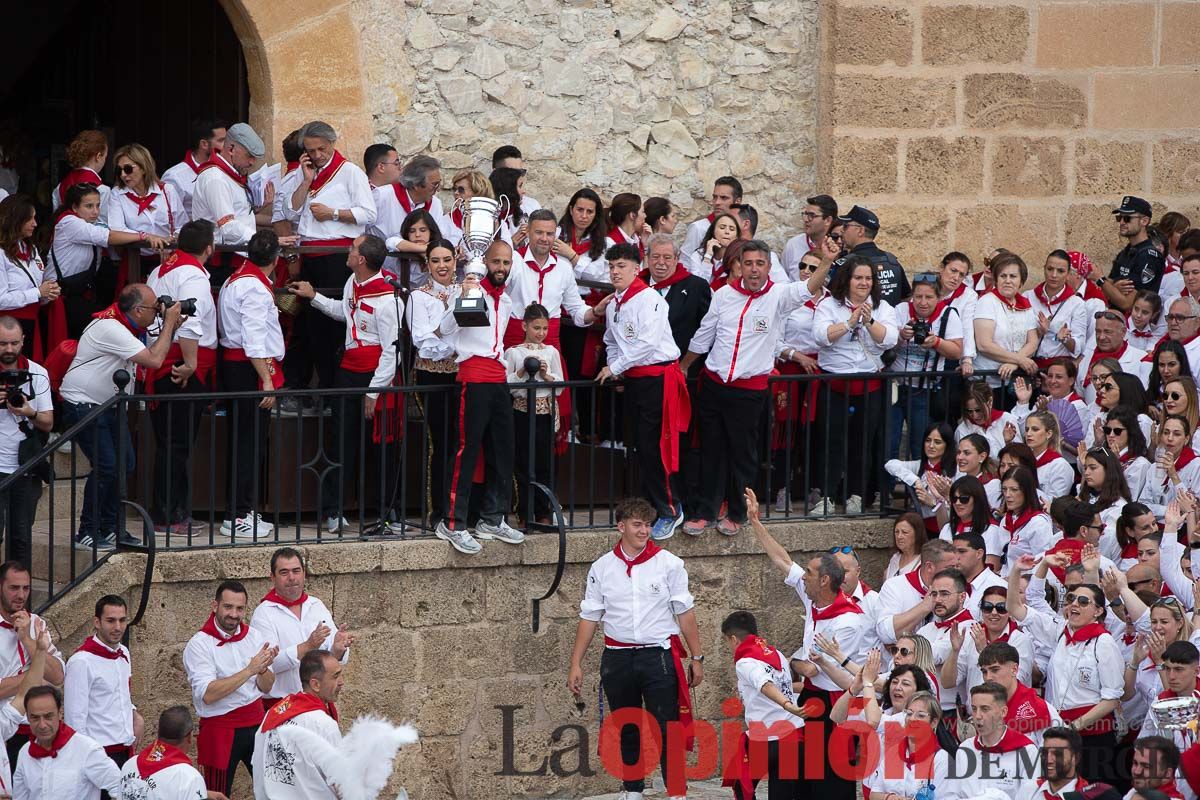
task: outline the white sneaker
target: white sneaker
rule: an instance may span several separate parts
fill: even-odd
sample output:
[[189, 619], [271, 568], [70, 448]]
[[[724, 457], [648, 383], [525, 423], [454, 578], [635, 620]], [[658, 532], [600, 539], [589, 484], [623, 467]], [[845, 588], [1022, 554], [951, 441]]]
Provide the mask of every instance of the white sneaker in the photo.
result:
[[851, 495], [846, 499], [845, 509], [845, 513], [849, 515], [858, 515], [863, 513], [863, 505], [862, 498], [857, 495]]
[[274, 526], [266, 521], [261, 515], [253, 510], [234, 520], [227, 519], [222, 523], [221, 530], [222, 534], [230, 537], [254, 540], [258, 538], [269, 538], [274, 532]]
[[329, 534], [335, 534], [342, 530], [350, 528], [350, 523], [344, 517], [338, 516], [331, 516], [324, 519], [324, 527]]
[[835, 513], [834, 503], [827, 498], [821, 498], [818, 502], [813, 505], [808, 513], [808, 516], [821, 517]]
[[497, 539], [508, 544], [522, 544], [525, 540], [525, 534], [518, 530], [513, 528], [502, 518], [498, 525], [494, 525], [481, 520], [477, 524], [475, 530], [475, 536], [480, 539], [488, 540]]
[[623, 791], [619, 797], [619, 800], [644, 800], [644, 794], [641, 792]]
[[471, 555], [479, 553], [482, 549], [482, 545], [472, 537], [468, 530], [450, 530], [444, 522], [439, 522], [434, 532], [435, 536], [450, 543], [452, 547], [462, 553]]
[[779, 490], [775, 499], [774, 510], [780, 513], [786, 513], [791, 511], [791, 502], [789, 492], [784, 488]]

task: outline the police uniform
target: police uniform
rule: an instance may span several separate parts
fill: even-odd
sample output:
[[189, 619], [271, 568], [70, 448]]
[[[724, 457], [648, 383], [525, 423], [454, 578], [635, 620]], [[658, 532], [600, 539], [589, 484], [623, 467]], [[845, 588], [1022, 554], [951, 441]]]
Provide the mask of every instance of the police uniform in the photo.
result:
[[[1138, 243], [1129, 243], [1115, 256], [1109, 278], [1116, 281], [1131, 280], [1136, 290], [1147, 290], [1158, 293], [1166, 266], [1166, 256], [1156, 248], [1150, 238]], [[1118, 209], [1112, 211], [1113, 215], [1126, 214], [1140, 214], [1148, 218], [1153, 214], [1150, 204], [1141, 198], [1126, 195]]]

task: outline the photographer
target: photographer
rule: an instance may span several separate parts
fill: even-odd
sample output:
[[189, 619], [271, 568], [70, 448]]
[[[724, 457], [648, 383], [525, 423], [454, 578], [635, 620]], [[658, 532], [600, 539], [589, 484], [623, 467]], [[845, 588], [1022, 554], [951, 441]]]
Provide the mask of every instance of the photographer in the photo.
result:
[[[115, 394], [114, 373], [123, 369], [133, 377], [136, 365], [155, 371], [163, 365], [180, 321], [180, 303], [163, 309], [160, 334], [151, 346], [147, 346], [147, 331], [159, 314], [158, 300], [147, 284], [128, 285], [120, 294], [116, 303], [95, 314], [79, 339], [76, 355], [64, 377], [61, 388], [64, 424], [70, 427]], [[118, 535], [116, 527], [119, 498], [116, 483], [118, 435], [118, 410], [115, 406], [98, 417], [76, 440], [92, 465], [85, 487], [83, 507], [74, 545], [80, 549], [113, 549]], [[125, 442], [126, 471], [132, 471], [135, 463], [133, 444], [126, 429]], [[122, 530], [122, 541], [137, 542]]]
[[[20, 321], [11, 316], [0, 316], [0, 405], [3, 409], [0, 413], [0, 483], [18, 469], [27, 446], [25, 440], [32, 437], [31, 445], [43, 441], [33, 435], [33, 429], [44, 433], [49, 431], [53, 423], [53, 412], [46, 369], [22, 356], [24, 338]], [[33, 474], [26, 474], [9, 487], [0, 491], [0, 531], [6, 532], [7, 550], [6, 560], [30, 564], [31, 530], [36, 508], [41, 492], [41, 477]]]
[[[183, 225], [178, 234], [178, 249], [150, 274], [147, 283], [163, 305], [179, 305], [183, 319], [162, 366], [147, 373], [144, 390], [149, 394], [164, 395], [201, 392], [212, 388], [212, 377], [216, 363], [217, 330], [215, 306], [205, 265], [213, 252], [214, 227], [208, 220], [194, 220]], [[199, 428], [201, 404], [194, 402], [153, 403], [150, 412], [156, 444], [153, 517], [167, 532], [187, 534], [191, 527], [190, 452]]]

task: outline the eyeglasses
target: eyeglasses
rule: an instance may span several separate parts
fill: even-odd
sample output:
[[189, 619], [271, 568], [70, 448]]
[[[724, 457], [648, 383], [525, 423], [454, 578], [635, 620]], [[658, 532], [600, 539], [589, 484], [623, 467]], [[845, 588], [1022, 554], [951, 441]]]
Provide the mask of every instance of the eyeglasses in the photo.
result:
[[832, 234], [828, 234], [829, 239], [835, 242], [841, 242], [843, 238], [841, 234], [834, 234], [830, 233]]
[[1107, 527], [1103, 524], [1098, 525], [1094, 525], [1088, 524], [1090, 525], [1083, 526], [1089, 529], [1103, 531]]
[[903, 657], [907, 657], [913, 655], [914, 651], [912, 649], [905, 647], [897, 647], [896, 654]]
[[453, 186], [453, 194], [458, 195], [465, 195], [466, 191], [466, 187], [460, 186]]
[[1178, 401], [1184, 398], [1183, 394], [1179, 392], [1164, 392], [1164, 397], [1172, 401]]
[[1177, 323], [1197, 318], [1196, 315], [1191, 315], [1168, 313], [1164, 318], [1169, 322], [1173, 322]]
[[1004, 601], [995, 603], [986, 601], [981, 601], [980, 608], [983, 613], [993, 613], [1004, 614], [1008, 611], [1006, 603]]
[[830, 548], [828, 552], [832, 554], [842, 553], [843, 554], [852, 554], [854, 551], [852, 546], [835, 546]]
[[954, 494], [952, 497], [952, 502], [960, 504], [964, 504], [971, 501], [973, 499], [970, 495], [964, 494]]
[[1065, 597], [1065, 604], [1068, 605], [1075, 604], [1082, 608], [1085, 608], [1095, 603], [1091, 596], [1084, 594], [1068, 593]]
[[1102, 379], [1094, 379], [1093, 382], [1097, 390], [1106, 390], [1110, 389], [1114, 386], [1110, 381]]
[[128, 175], [133, 173], [136, 168], [136, 166], [132, 164], [126, 164], [118, 166], [118, 168], [122, 174]]
[[818, 218], [824, 218], [824, 215], [809, 211], [805, 211], [801, 213], [802, 219], [806, 221], [811, 221]]
[[1126, 433], [1126, 429], [1122, 427], [1108, 426], [1102, 426], [1103, 433], [1107, 436], [1118, 436]]
[[1106, 319], [1112, 321], [1125, 323], [1125, 320], [1124, 316], [1117, 312], [1109, 310], [1099, 311], [1094, 314], [1094, 320]]

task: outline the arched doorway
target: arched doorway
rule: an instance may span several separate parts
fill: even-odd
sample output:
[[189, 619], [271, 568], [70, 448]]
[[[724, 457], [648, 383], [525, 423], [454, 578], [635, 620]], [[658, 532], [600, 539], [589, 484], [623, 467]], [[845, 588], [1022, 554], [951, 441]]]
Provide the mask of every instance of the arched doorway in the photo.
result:
[[0, 141], [4, 162], [18, 174], [19, 190], [35, 197], [41, 205], [48, 205], [49, 193], [65, 169], [65, 145], [79, 129], [95, 128], [105, 132], [112, 148], [135, 140], [147, 146], [154, 155], [160, 172], [179, 161], [188, 145], [191, 118], [211, 116], [231, 120], [247, 119], [249, 98], [246, 63], [238, 37], [218, 0], [167, 2], [158, 0], [46, 0], [39, 4], [26, 4], [7, 15], [6, 45], [0, 63]]

